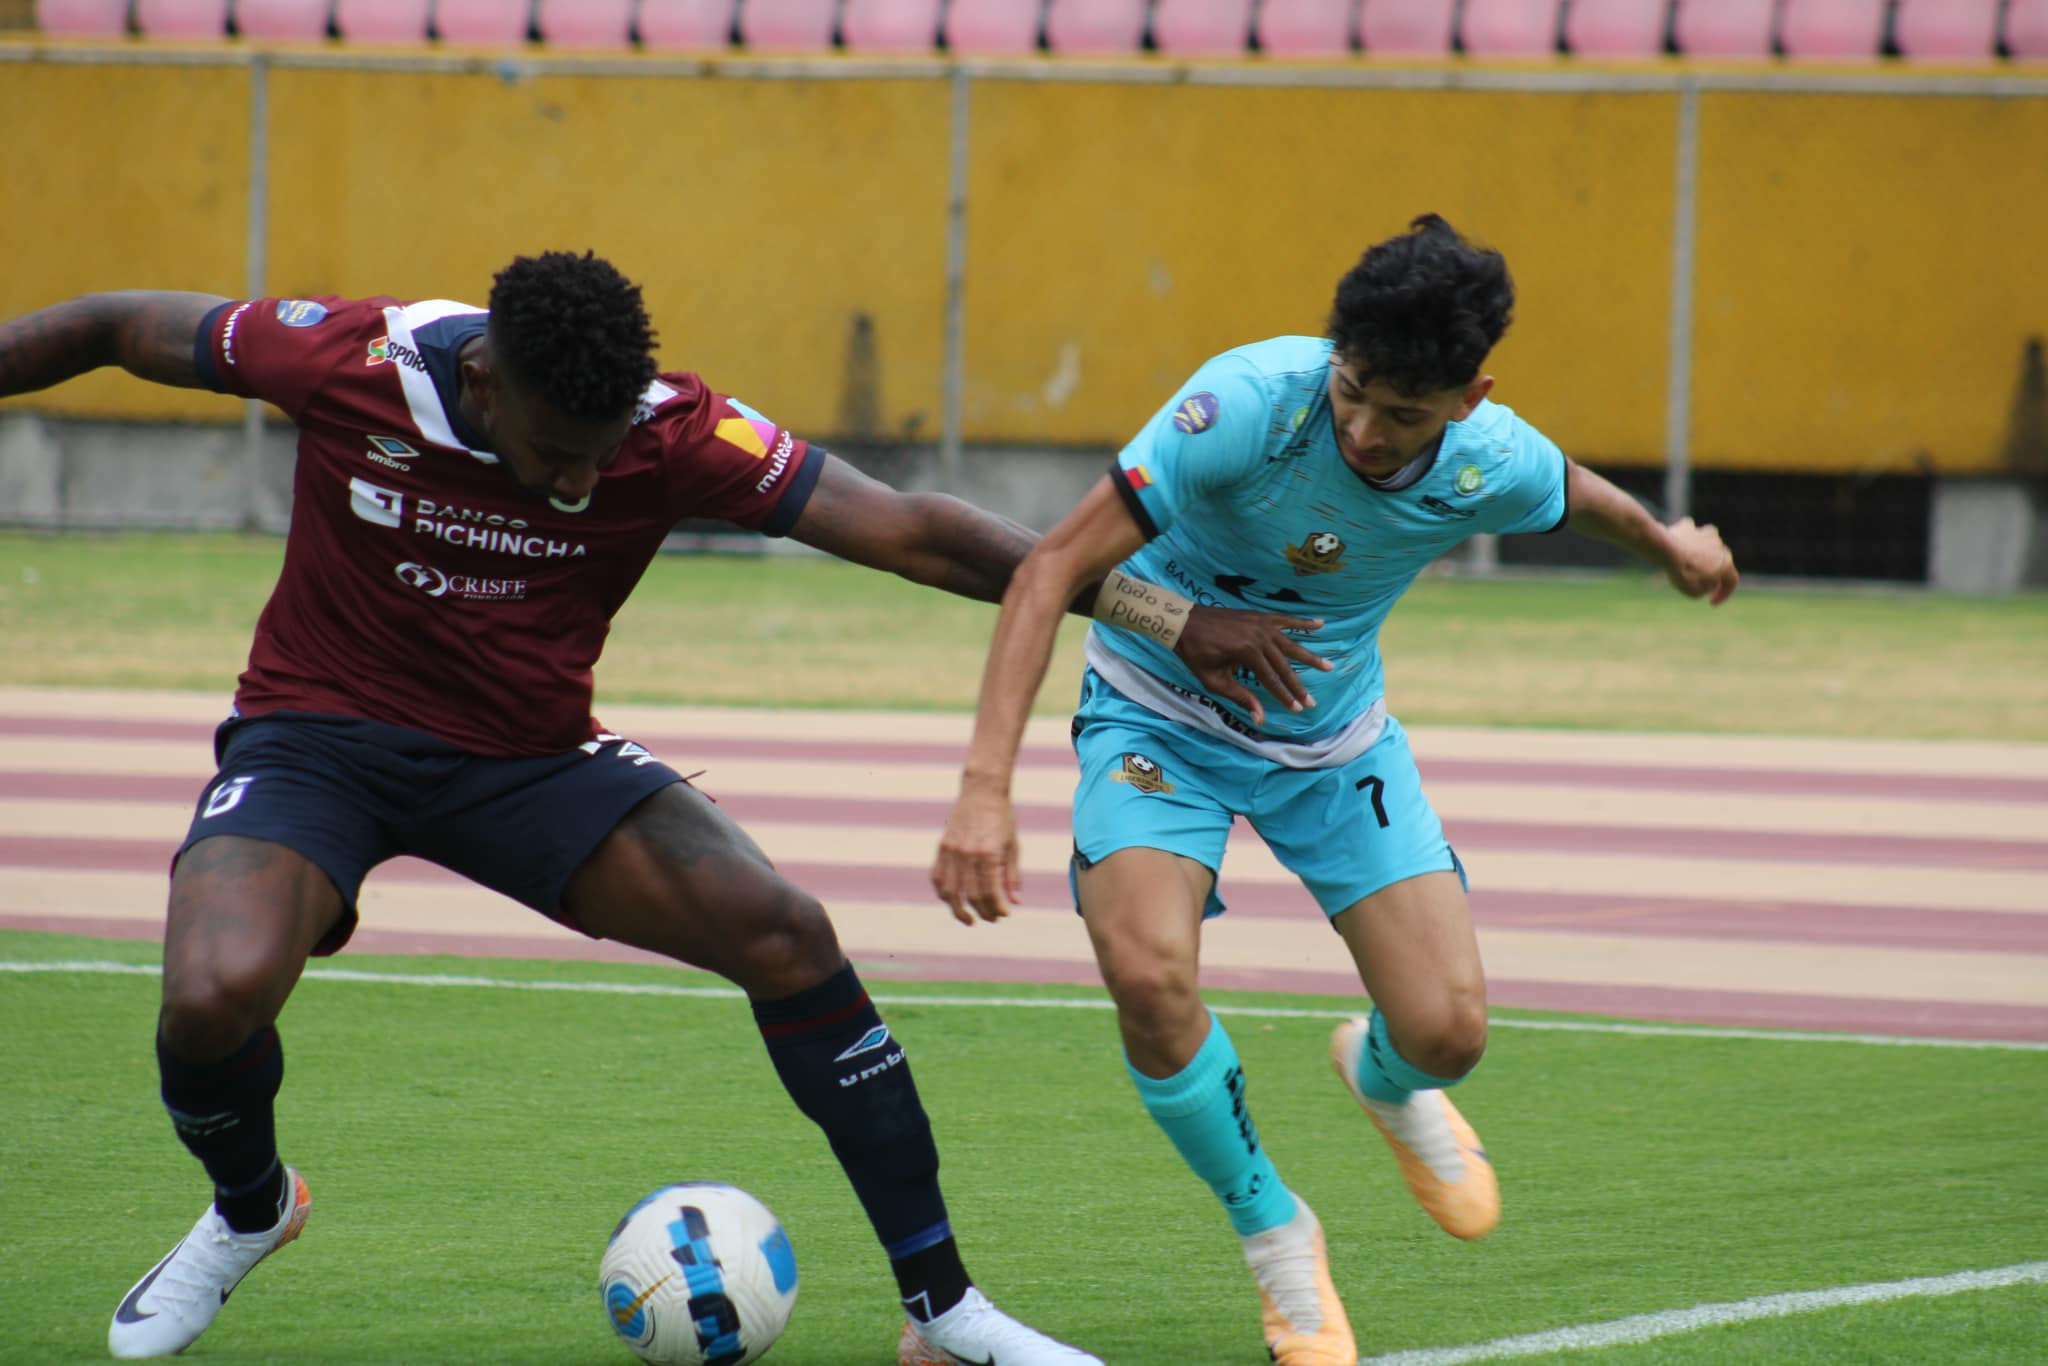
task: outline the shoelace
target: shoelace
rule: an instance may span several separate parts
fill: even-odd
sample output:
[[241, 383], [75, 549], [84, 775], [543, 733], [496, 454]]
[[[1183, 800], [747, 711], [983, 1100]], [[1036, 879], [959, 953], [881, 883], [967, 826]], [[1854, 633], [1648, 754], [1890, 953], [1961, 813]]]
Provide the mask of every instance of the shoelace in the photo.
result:
[[1465, 1156], [1446, 1117], [1441, 1091], [1417, 1092], [1406, 1104], [1392, 1105], [1367, 1099], [1373, 1111], [1444, 1183], [1455, 1185], [1462, 1181], [1465, 1171]]
[[1265, 1254], [1252, 1263], [1256, 1279], [1281, 1313], [1298, 1331], [1309, 1333], [1320, 1331], [1322, 1324], [1322, 1306], [1317, 1284], [1318, 1259], [1312, 1243], [1305, 1241], [1301, 1246]]

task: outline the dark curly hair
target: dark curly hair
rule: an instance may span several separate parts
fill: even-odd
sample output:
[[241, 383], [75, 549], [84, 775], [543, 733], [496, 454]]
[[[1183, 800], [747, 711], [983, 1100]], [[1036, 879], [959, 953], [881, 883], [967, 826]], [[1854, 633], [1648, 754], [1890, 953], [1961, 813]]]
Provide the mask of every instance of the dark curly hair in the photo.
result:
[[495, 276], [489, 300], [489, 331], [494, 359], [523, 393], [542, 399], [566, 417], [605, 421], [631, 410], [658, 370], [653, 355], [655, 337], [638, 288], [607, 261], [591, 253], [554, 252], [518, 257]]
[[1367, 376], [1386, 381], [1399, 393], [1412, 397], [1469, 384], [1511, 320], [1515, 289], [1501, 253], [1472, 244], [1441, 217], [1432, 212], [1413, 219], [1408, 232], [1371, 247], [1338, 284], [1327, 333], [1344, 360], [1360, 362]]

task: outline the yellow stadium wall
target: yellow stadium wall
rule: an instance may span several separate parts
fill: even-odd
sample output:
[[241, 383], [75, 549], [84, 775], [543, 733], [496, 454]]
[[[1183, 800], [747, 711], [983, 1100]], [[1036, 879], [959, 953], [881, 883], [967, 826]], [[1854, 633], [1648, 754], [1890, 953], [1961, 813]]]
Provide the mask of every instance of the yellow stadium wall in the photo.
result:
[[[1111, 446], [1126, 437], [1197, 363], [1220, 348], [1282, 332], [1319, 332], [1334, 281], [1364, 246], [1431, 208], [1507, 253], [1520, 289], [1516, 325], [1492, 363], [1500, 397], [1588, 459], [1652, 466], [1663, 462], [1678, 94], [1201, 85], [983, 78], [970, 85], [962, 418], [968, 441]], [[769, 79], [730, 69], [705, 78], [555, 71], [542, 61], [526, 76], [283, 65], [269, 71], [268, 290], [485, 298], [493, 271], [517, 251], [596, 247], [645, 285], [668, 365], [694, 369], [800, 430], [936, 440], [942, 419], [951, 89], [928, 68], [878, 78]], [[2048, 274], [2027, 260], [2029, 232], [2047, 213], [2048, 99], [1710, 92], [1701, 99], [1692, 445], [1698, 467], [1784, 471], [1991, 471], [2000, 466], [2025, 337], [2048, 330]], [[251, 75], [246, 67], [0, 63], [0, 125], [34, 132], [0, 141], [0, 184], [29, 187], [0, 219], [0, 275], [0, 317], [94, 288], [163, 286], [238, 295], [244, 279]], [[234, 403], [101, 374], [10, 404], [91, 417], [232, 419]]]

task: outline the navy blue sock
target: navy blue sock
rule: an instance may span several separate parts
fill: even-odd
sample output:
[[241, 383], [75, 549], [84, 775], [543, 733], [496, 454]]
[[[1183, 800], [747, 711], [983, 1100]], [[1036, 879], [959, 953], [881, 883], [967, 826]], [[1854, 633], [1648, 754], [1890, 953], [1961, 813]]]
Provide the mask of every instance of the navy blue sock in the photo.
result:
[[274, 1027], [265, 1027], [225, 1059], [211, 1063], [190, 1063], [174, 1056], [158, 1034], [157, 1047], [163, 1103], [183, 1144], [199, 1159], [215, 1185], [215, 1205], [231, 1228], [239, 1232], [258, 1232], [277, 1224], [286, 1176], [276, 1150], [274, 1104], [282, 1079], [281, 1041]]
[[775, 1069], [798, 1108], [823, 1130], [892, 1263], [904, 1302], [921, 1319], [942, 1313], [963, 1298], [969, 1283], [955, 1244], [938, 1182], [938, 1153], [903, 1048], [893, 1039], [849, 963], [823, 982], [791, 997], [751, 1004]]

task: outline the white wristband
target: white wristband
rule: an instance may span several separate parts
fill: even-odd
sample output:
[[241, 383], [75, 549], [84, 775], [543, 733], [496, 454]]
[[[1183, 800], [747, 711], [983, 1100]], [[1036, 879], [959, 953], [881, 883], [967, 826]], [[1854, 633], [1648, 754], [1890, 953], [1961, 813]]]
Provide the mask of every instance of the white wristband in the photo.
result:
[[1128, 576], [1113, 568], [1105, 578], [1093, 608], [1092, 617], [1105, 625], [1134, 632], [1154, 640], [1169, 650], [1175, 646], [1186, 625], [1193, 602], [1165, 588]]

